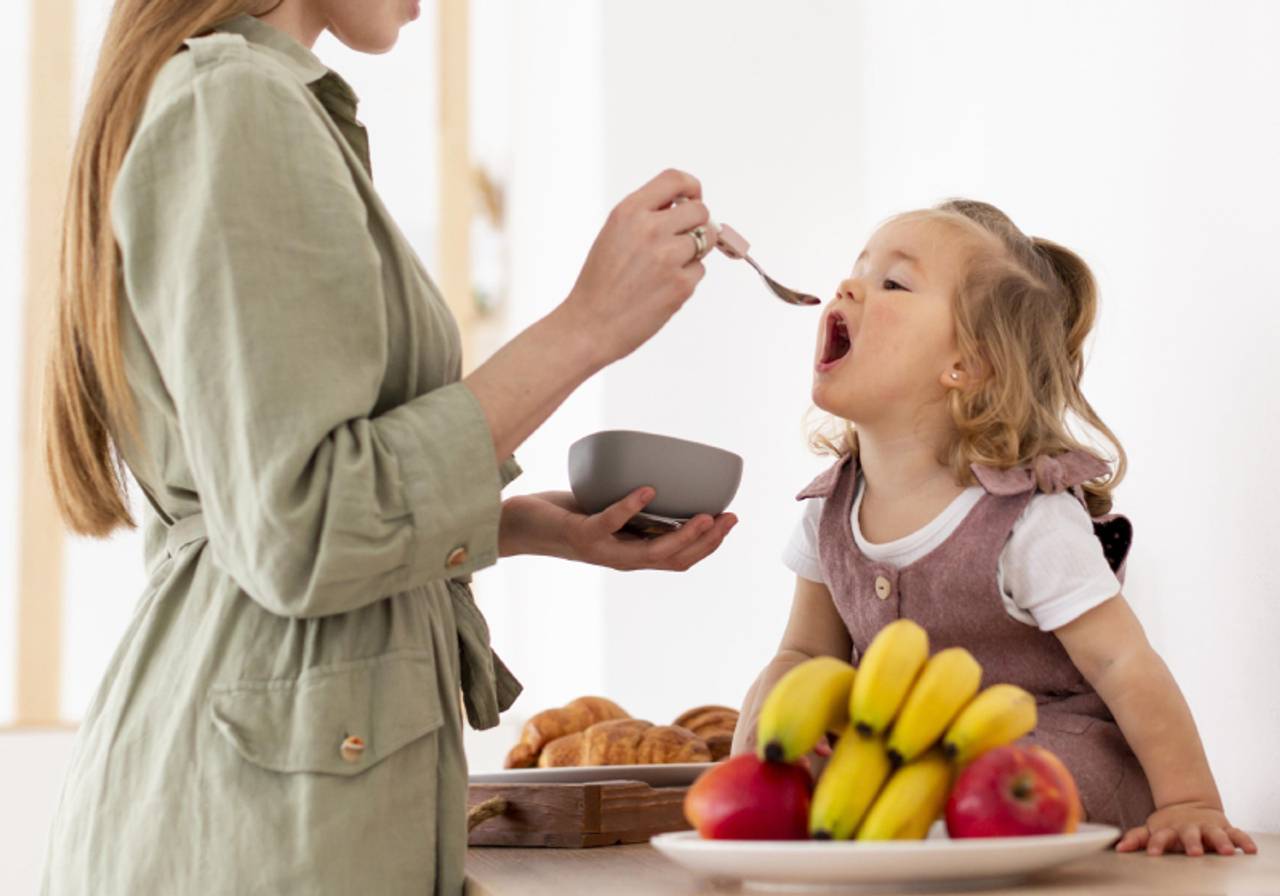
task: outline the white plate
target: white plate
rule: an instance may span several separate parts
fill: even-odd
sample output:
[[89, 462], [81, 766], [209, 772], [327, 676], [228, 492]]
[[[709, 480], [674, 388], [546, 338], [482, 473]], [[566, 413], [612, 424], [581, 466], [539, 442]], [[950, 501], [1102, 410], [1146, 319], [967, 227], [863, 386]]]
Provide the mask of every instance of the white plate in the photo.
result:
[[671, 859], [699, 876], [742, 880], [754, 888], [798, 890], [817, 885], [911, 885], [969, 884], [1006, 882], [1107, 849], [1121, 833], [1111, 826], [1082, 824], [1075, 834], [998, 838], [949, 839], [941, 821], [931, 831], [929, 839], [921, 841], [860, 842], [703, 840], [694, 832], [669, 833], [652, 837], [652, 845]]
[[682, 786], [690, 784], [715, 763], [675, 763], [665, 764], [598, 766], [587, 766], [556, 768], [530, 768], [471, 774], [468, 781], [473, 784], [514, 784], [591, 783], [623, 780], [643, 782], [655, 787]]

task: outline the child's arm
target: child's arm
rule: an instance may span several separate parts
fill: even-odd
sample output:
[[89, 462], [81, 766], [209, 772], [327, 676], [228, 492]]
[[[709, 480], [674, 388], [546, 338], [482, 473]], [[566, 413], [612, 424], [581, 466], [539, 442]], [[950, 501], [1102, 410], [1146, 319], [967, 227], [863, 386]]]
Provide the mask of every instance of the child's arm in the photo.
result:
[[847, 661], [852, 654], [852, 645], [845, 625], [834, 606], [830, 592], [825, 585], [797, 576], [793, 603], [786, 629], [775, 657], [761, 672], [746, 695], [734, 735], [732, 754], [754, 750], [756, 742], [756, 725], [761, 706], [772, 687], [790, 668], [812, 657], [823, 655], [834, 656]]
[[1116, 847], [1119, 852], [1146, 848], [1151, 855], [1181, 849], [1189, 855], [1202, 855], [1206, 846], [1224, 855], [1234, 854], [1237, 845], [1250, 854], [1257, 850], [1248, 834], [1232, 826], [1228, 821], [1189, 707], [1165, 663], [1149, 644], [1140, 623], [1122, 595], [1117, 595], [1054, 632], [1079, 670], [1106, 703], [1146, 773], [1157, 809], [1144, 825], [1127, 831]]

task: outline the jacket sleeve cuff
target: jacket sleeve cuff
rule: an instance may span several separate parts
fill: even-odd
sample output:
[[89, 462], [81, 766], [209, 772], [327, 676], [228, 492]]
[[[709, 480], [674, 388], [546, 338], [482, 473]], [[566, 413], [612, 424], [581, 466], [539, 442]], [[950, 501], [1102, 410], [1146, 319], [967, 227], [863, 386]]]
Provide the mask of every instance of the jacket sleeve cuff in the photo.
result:
[[387, 415], [396, 418], [385, 429], [387, 440], [400, 462], [405, 498], [413, 519], [414, 531], [410, 560], [410, 580], [415, 584], [434, 580], [461, 578], [497, 562], [502, 487], [520, 472], [513, 458], [500, 465], [495, 455], [491, 431], [482, 409], [467, 385], [459, 382], [426, 393]]

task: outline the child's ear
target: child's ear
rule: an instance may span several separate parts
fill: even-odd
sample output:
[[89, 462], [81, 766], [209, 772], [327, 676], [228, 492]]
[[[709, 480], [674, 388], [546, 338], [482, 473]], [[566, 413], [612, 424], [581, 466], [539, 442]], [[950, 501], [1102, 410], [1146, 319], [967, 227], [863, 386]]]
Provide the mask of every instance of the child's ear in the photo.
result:
[[940, 376], [940, 382], [944, 389], [963, 389], [970, 385], [973, 380], [961, 362], [956, 362], [943, 372]]
[[976, 359], [971, 361], [957, 359], [945, 370], [940, 374], [939, 381], [945, 389], [964, 389], [972, 387], [982, 380], [984, 368], [984, 361]]

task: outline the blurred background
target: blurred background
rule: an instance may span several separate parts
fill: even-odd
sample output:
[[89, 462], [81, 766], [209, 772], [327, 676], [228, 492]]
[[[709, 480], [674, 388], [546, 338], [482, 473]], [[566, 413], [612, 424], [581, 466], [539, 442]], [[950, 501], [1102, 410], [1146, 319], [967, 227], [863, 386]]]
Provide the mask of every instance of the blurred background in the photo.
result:
[[[1128, 449], [1132, 467], [1117, 502], [1137, 525], [1126, 593], [1190, 700], [1233, 822], [1252, 830], [1280, 830], [1280, 780], [1272, 760], [1280, 732], [1280, 552], [1277, 386], [1280, 382], [1280, 293], [1275, 266], [1280, 200], [1279, 6], [1270, 2], [809, 0], [766, 2], [428, 0], [391, 55], [363, 58], [325, 37], [315, 49], [360, 94], [379, 189], [463, 320], [471, 367], [565, 296], [599, 226], [618, 199], [669, 165], [698, 175], [713, 216], [745, 234], [757, 259], [781, 282], [827, 297], [883, 217], [959, 194], [995, 202], [1026, 230], [1078, 250], [1098, 274], [1103, 300], [1085, 391]], [[510, 492], [566, 487], [566, 453], [572, 440], [602, 428], [639, 428], [713, 443], [745, 457], [744, 483], [732, 507], [742, 522], [718, 553], [686, 575], [609, 572], [538, 559], [513, 559], [476, 577], [497, 648], [527, 689], [500, 729], [468, 736], [473, 768], [496, 768], [527, 715], [587, 693], [610, 695], [633, 714], [662, 724], [697, 703], [737, 703], [780, 639], [794, 581], [778, 556], [800, 511], [792, 496], [826, 463], [805, 448], [808, 383], [818, 314], [773, 300], [747, 265], [713, 256], [699, 293], [656, 339], [585, 386], [518, 453], [526, 472]], [[0, 891], [30, 893], [72, 738], [142, 589], [141, 539], [134, 533], [99, 542], [64, 537], [48, 517], [29, 421], [49, 303], [49, 267], [68, 148], [110, 7], [108, 0], [18, 0], [0, 37], [0, 78], [13, 119], [0, 133], [0, 287], [12, 298], [0, 307], [0, 485]]]

